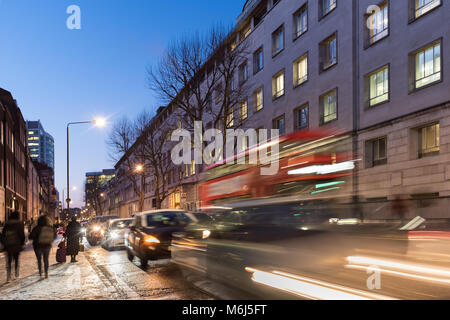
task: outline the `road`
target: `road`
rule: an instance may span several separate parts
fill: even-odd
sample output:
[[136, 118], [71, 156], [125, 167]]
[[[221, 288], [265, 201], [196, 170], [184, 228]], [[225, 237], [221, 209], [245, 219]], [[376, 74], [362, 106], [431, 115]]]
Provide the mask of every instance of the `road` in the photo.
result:
[[156, 299], [165, 300], [203, 300], [212, 298], [184, 281], [178, 268], [168, 260], [162, 260], [150, 263], [146, 270], [141, 269], [137, 260], [133, 262], [128, 261], [125, 251], [108, 251], [100, 247], [90, 247], [86, 244], [86, 251], [77, 257], [78, 263], [57, 264], [55, 259], [56, 247], [52, 248], [50, 263], [49, 279], [39, 280], [36, 258], [30, 244], [28, 244], [25, 251], [21, 255], [21, 270], [19, 279], [6, 284], [5, 258], [3, 254], [0, 260], [0, 299], [9, 300], [45, 300], [49, 299], [56, 300], [152, 300]]

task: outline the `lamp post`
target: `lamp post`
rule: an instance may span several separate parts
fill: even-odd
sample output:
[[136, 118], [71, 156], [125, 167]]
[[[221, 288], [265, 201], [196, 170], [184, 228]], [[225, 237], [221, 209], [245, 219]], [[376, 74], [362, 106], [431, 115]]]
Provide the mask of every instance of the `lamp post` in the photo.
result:
[[97, 120], [85, 121], [75, 122], [71, 122], [67, 124], [67, 196], [66, 201], [67, 205], [67, 209], [69, 212], [71, 200], [70, 197], [70, 176], [69, 171], [70, 173], [69, 167], [70, 163], [69, 142], [69, 129], [71, 125], [88, 124], [94, 124], [98, 126], [99, 127], [104, 127], [106, 123], [104, 119], [95, 119]]

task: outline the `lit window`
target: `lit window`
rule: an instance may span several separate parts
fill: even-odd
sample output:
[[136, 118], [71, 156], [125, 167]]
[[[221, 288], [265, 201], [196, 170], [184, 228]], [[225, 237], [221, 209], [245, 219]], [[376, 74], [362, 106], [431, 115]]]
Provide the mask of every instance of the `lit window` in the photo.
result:
[[432, 10], [441, 4], [441, 1], [439, 0], [414, 0], [415, 2], [415, 17], [417, 18]]
[[185, 177], [188, 177], [189, 175], [189, 165], [187, 164], [185, 164]]
[[380, 10], [375, 12], [368, 17], [369, 44], [372, 44], [387, 36], [388, 34], [389, 22], [388, 11], [388, 7], [387, 3], [380, 6]]
[[329, 93], [323, 96], [322, 99], [322, 108], [323, 114], [322, 119], [322, 123], [325, 124], [332, 121], [337, 119], [337, 92], [338, 91], [334, 90]]
[[234, 111], [233, 107], [229, 107], [227, 111], [226, 122], [226, 127], [229, 128], [230, 128], [234, 126]]
[[300, 85], [306, 81], [307, 81], [308, 77], [308, 57], [305, 53], [305, 55], [301, 57], [294, 62], [293, 70], [294, 78], [294, 86]]
[[275, 99], [280, 97], [284, 95], [284, 71], [281, 71], [273, 77], [272, 82], [273, 94], [273, 98]]
[[251, 31], [251, 24], [249, 23], [241, 30], [240, 37], [240, 41], [242, 41], [250, 35]]
[[191, 176], [196, 174], [196, 169], [195, 160], [193, 160], [191, 161], [191, 165], [190, 169], [191, 168], [190, 172]]
[[284, 29], [282, 25], [281, 27], [276, 30], [272, 35], [272, 55], [274, 56], [283, 50], [284, 50]]
[[263, 109], [263, 88], [260, 88], [256, 90], [254, 94], [254, 110], [256, 111], [261, 111], [259, 110]]
[[370, 106], [372, 106], [385, 101], [389, 100], [389, 87], [388, 83], [389, 73], [389, 69], [387, 66], [379, 70], [369, 76], [369, 88], [370, 86], [369, 93], [370, 91], [369, 98], [369, 102]]
[[439, 134], [440, 126], [439, 124], [435, 124], [430, 126], [425, 127], [419, 130], [419, 149], [420, 147], [419, 156], [422, 157], [434, 154], [440, 151], [440, 139]]
[[415, 87], [416, 89], [441, 80], [441, 43], [439, 42], [415, 54]]
[[298, 11], [294, 14], [294, 39], [298, 38], [299, 37], [304, 33], [306, 32], [308, 27], [307, 22], [308, 22], [307, 13], [307, 6], [305, 5]]
[[248, 104], [247, 100], [242, 100], [240, 104], [240, 114], [241, 120], [243, 120], [247, 119], [248, 115]]

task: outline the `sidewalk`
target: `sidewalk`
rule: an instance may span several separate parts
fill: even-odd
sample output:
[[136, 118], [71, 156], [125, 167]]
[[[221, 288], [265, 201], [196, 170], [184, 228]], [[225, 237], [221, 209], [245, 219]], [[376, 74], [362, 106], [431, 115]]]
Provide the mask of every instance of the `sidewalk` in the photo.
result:
[[64, 300], [97, 299], [107, 298], [109, 293], [82, 253], [77, 257], [78, 263], [71, 263], [59, 264], [56, 261], [56, 244], [52, 248], [49, 261], [50, 265], [49, 272], [49, 278], [40, 280], [39, 277], [36, 258], [30, 242], [25, 251], [22, 252], [20, 258], [20, 276], [18, 280], [6, 284], [6, 270], [4, 253], [0, 259], [0, 300]]

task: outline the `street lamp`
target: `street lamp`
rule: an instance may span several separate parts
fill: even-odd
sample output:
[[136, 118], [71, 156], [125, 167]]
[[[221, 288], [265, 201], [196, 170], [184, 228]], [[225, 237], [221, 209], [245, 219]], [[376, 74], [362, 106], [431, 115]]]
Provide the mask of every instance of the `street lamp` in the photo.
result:
[[143, 165], [139, 164], [137, 165], [136, 166], [135, 171], [139, 173], [143, 171], [144, 168]]
[[72, 122], [68, 123], [67, 126], [67, 196], [66, 200], [67, 204], [67, 209], [71, 208], [70, 207], [70, 203], [72, 202], [70, 198], [70, 184], [69, 179], [70, 181], [69, 168], [69, 163], [70, 165], [69, 158], [69, 129], [71, 125], [86, 124], [94, 124], [98, 127], [102, 127], [106, 126], [106, 120], [102, 118], [101, 118], [94, 120], [90, 121]]

